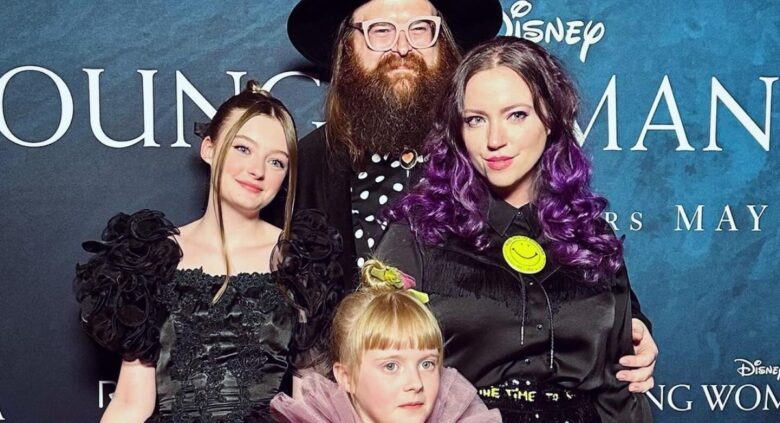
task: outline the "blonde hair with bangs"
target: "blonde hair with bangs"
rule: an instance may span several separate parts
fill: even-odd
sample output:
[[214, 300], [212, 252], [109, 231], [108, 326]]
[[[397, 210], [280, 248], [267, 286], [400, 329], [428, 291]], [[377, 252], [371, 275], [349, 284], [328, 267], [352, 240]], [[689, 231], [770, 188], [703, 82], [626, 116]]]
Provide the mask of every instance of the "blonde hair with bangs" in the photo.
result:
[[426, 305], [421, 302], [406, 290], [397, 288], [370, 274], [372, 269], [387, 269], [386, 265], [376, 260], [367, 260], [361, 271], [361, 283], [357, 290], [342, 300], [335, 313], [331, 330], [331, 363], [340, 363], [351, 369], [352, 378], [356, 377], [364, 352], [373, 349], [430, 349], [437, 350], [440, 356], [439, 365], [443, 360], [443, 338], [438, 322]]

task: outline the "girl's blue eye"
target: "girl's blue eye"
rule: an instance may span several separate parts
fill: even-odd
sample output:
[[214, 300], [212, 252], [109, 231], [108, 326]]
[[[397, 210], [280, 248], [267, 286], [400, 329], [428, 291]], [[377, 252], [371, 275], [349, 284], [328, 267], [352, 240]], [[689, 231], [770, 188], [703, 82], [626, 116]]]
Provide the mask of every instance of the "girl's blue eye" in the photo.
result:
[[279, 169], [285, 169], [286, 167], [286, 163], [281, 160], [277, 159], [271, 159], [270, 161], [271, 165]]
[[244, 154], [248, 154], [252, 151], [247, 147], [242, 145], [235, 145], [234, 148], [235, 149], [240, 152]]
[[385, 370], [390, 371], [392, 371], [391, 372], [396, 370], [398, 366], [397, 363], [391, 362], [389, 363], [387, 363], [383, 366]]
[[433, 360], [426, 360], [421, 363], [421, 367], [426, 370], [431, 370], [435, 368], [436, 366], [436, 362]]
[[464, 119], [465, 124], [470, 127], [475, 127], [483, 122], [484, 120], [485, 119], [480, 116], [469, 116]]

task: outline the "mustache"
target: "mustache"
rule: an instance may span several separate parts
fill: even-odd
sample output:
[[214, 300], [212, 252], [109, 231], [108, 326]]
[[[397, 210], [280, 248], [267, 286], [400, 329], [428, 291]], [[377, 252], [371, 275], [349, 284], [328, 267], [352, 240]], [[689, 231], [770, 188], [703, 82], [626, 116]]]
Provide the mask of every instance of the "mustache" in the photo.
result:
[[409, 54], [404, 57], [395, 54], [391, 54], [381, 59], [377, 65], [375, 72], [383, 74], [403, 66], [412, 70], [419, 74], [428, 71], [428, 66], [422, 58], [414, 54]]

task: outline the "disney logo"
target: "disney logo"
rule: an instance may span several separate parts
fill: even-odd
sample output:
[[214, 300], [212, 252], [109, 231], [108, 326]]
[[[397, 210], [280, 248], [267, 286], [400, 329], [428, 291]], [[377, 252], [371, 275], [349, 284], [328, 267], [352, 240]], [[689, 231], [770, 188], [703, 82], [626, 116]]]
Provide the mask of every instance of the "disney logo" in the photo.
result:
[[538, 19], [528, 20], [524, 22], [520, 20], [529, 14], [533, 7], [530, 1], [524, 0], [518, 0], [510, 8], [510, 15], [503, 13], [503, 21], [506, 29], [504, 35], [523, 38], [536, 43], [543, 41], [548, 44], [553, 40], [559, 43], [564, 42], [569, 45], [581, 44], [579, 58], [581, 62], [585, 62], [590, 47], [598, 42], [603, 38], [605, 31], [605, 24], [600, 22], [577, 20], [565, 22], [559, 17], [555, 17], [555, 22], [548, 22]]
[[741, 365], [737, 368], [737, 373], [744, 377], [758, 375], [776, 375], [777, 380], [780, 380], [780, 366], [776, 365], [763, 365], [762, 360], [750, 361], [738, 358], [733, 361]]

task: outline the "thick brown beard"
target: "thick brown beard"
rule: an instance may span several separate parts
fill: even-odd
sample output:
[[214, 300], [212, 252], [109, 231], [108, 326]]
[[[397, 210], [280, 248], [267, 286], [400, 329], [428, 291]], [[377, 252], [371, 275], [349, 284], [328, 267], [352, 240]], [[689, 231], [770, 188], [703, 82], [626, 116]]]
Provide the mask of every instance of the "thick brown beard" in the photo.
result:
[[[351, 45], [345, 47], [340, 74], [333, 78], [339, 78], [338, 91], [344, 114], [340, 117], [347, 120], [352, 143], [365, 153], [398, 154], [409, 147], [420, 151], [425, 137], [432, 126], [435, 110], [456, 64], [448, 49], [440, 49], [438, 64], [430, 68], [418, 54], [408, 54], [405, 58], [394, 54], [386, 56], [373, 71], [367, 72], [361, 67]], [[390, 76], [388, 72], [402, 64], [412, 71]]]

